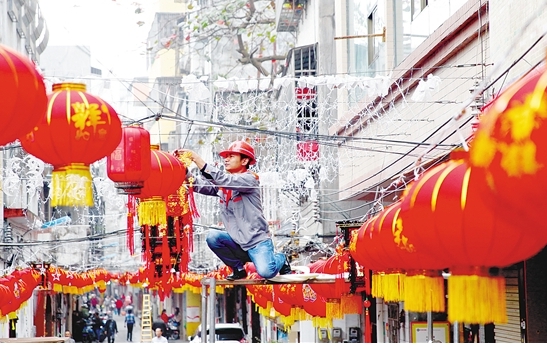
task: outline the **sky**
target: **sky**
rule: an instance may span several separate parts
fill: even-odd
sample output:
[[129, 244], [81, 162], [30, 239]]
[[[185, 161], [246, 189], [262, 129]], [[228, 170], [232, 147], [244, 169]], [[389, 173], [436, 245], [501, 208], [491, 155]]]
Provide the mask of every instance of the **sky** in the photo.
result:
[[93, 65], [104, 71], [112, 71], [117, 77], [125, 77], [146, 76], [145, 52], [146, 48], [146, 38], [148, 34], [158, 0], [39, 0], [39, 5], [50, 34], [48, 46], [67, 45], [90, 46]]

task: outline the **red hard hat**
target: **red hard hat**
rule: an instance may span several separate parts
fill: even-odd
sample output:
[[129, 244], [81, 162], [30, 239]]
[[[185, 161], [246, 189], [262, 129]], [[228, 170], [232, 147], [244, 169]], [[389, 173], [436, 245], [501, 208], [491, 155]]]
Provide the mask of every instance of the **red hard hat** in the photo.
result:
[[224, 158], [227, 157], [229, 153], [239, 153], [246, 156], [250, 158], [250, 162], [249, 164], [251, 165], [256, 163], [254, 150], [252, 146], [248, 143], [244, 141], [235, 141], [231, 143], [227, 149], [220, 152], [219, 155]]

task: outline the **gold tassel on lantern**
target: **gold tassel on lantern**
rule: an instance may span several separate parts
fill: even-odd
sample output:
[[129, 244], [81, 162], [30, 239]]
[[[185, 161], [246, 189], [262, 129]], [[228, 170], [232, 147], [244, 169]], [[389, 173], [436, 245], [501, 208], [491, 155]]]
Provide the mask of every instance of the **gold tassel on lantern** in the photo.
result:
[[376, 298], [383, 298], [383, 291], [381, 283], [382, 283], [382, 279], [384, 274], [383, 272], [373, 272], [371, 284], [371, 295]]
[[340, 310], [343, 315], [346, 314], [361, 314], [363, 310], [363, 304], [362, 297], [359, 295], [353, 295], [349, 294], [351, 295], [342, 295], [341, 299], [340, 304], [341, 305]]
[[436, 312], [445, 312], [445, 300], [444, 279], [441, 274], [441, 271], [408, 271], [404, 280], [404, 297], [405, 307], [408, 311], [417, 312], [425, 312], [429, 311]]
[[508, 323], [506, 309], [505, 278], [500, 276], [490, 276], [486, 267], [475, 267], [477, 268], [459, 269], [451, 270], [451, 275], [448, 279], [448, 321], [453, 322], [457, 321], [462, 323], [483, 324], [491, 323], [500, 324]]
[[371, 292], [373, 297], [382, 298], [387, 302], [397, 302], [403, 300], [404, 289], [404, 281], [405, 275], [400, 271], [393, 270], [395, 271], [385, 271], [387, 272], [374, 273], [372, 277], [372, 288]]
[[326, 302], [326, 316], [331, 319], [343, 319], [344, 315], [341, 311], [341, 306], [340, 299], [333, 299], [329, 298]]
[[52, 175], [52, 183], [51, 206], [86, 206], [90, 207], [93, 206], [92, 178], [88, 167], [82, 163], [74, 163], [67, 166], [59, 167], [53, 170]]
[[167, 225], [166, 213], [167, 207], [165, 202], [162, 197], [158, 196], [153, 197], [141, 200], [138, 206], [138, 217], [140, 226], [148, 225], [152, 226], [161, 225]]

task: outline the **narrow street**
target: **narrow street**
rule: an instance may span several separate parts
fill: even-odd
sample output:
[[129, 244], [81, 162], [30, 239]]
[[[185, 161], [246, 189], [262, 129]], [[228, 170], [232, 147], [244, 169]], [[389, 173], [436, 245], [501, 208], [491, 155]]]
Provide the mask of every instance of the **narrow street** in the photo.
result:
[[[115, 343], [131, 343], [131, 342], [127, 340], [127, 327], [124, 327], [124, 316], [120, 315], [113, 315], [114, 318], [117, 324], [118, 329], [118, 333], [115, 339]], [[134, 325], [132, 337], [132, 343], [140, 343], [141, 341], [141, 322], [140, 318], [136, 318], [136, 324]], [[180, 340], [168, 340], [169, 343], [178, 343], [184, 341], [179, 339]]]
[[[131, 343], [127, 339], [127, 327], [124, 326], [124, 316], [120, 315], [114, 315], [113, 317], [117, 324], [118, 332], [115, 339], [115, 343]], [[133, 343], [139, 343], [141, 339], [141, 332], [140, 319], [137, 318], [133, 329], [132, 340]]]

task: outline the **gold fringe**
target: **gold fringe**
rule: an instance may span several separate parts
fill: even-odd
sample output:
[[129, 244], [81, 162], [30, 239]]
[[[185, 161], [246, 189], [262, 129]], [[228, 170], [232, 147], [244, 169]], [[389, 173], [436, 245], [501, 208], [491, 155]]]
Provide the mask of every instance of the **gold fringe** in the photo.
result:
[[505, 281], [504, 277], [492, 277], [487, 275], [487, 273], [480, 275], [456, 275], [452, 274], [448, 279], [448, 321], [452, 323], [456, 321], [465, 323], [482, 324], [492, 323], [499, 324], [504, 324], [508, 322], [506, 308]]
[[74, 163], [67, 166], [57, 168], [53, 170], [51, 184], [51, 206], [85, 206], [89, 207], [93, 206], [92, 178], [88, 166], [81, 163]]
[[362, 314], [363, 310], [363, 304], [362, 297], [359, 295], [343, 295], [341, 298], [340, 306], [341, 304], [340, 310], [342, 314]]
[[404, 283], [405, 275], [397, 271], [396, 271], [383, 274], [380, 285], [381, 285], [383, 297], [385, 302], [398, 302], [403, 300], [404, 290]]
[[383, 293], [382, 284], [382, 278], [384, 274], [383, 272], [374, 272], [372, 276], [371, 287], [371, 293], [373, 297], [378, 298], [382, 298], [384, 297]]
[[167, 225], [166, 212], [166, 204], [162, 197], [156, 196], [141, 201], [138, 206], [138, 218], [140, 226], [147, 225], [153, 226], [160, 225]]
[[425, 312], [429, 311], [436, 312], [445, 312], [445, 299], [444, 280], [442, 276], [429, 276], [425, 274], [418, 274], [416, 275], [407, 275], [404, 281], [404, 297], [405, 307], [408, 311], [419, 312]]
[[283, 324], [283, 329], [286, 333], [287, 332], [289, 331], [291, 326], [294, 325], [295, 321], [296, 321], [293, 314], [292, 310], [291, 309], [291, 314], [288, 316], [280, 315], [279, 318], [280, 320]]
[[341, 306], [340, 299], [328, 299], [326, 303], [326, 316], [327, 318], [336, 319], [343, 319], [344, 315], [341, 311]]

